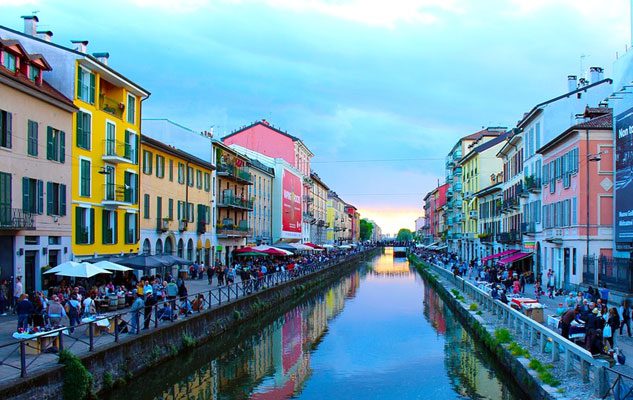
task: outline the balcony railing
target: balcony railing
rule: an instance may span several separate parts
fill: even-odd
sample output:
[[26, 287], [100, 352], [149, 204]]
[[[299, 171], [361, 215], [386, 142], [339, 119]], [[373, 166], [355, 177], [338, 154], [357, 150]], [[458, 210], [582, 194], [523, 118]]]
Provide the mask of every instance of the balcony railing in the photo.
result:
[[0, 207], [0, 230], [32, 230], [36, 229], [34, 215], [21, 209], [8, 207]]
[[525, 185], [528, 191], [532, 193], [540, 193], [541, 191], [541, 180], [533, 175], [525, 177]]
[[206, 233], [206, 229], [207, 225], [206, 222], [202, 221], [198, 221], [197, 226], [197, 232], [198, 234], [202, 234]]
[[170, 226], [171, 220], [168, 218], [158, 218], [157, 221], [157, 231], [160, 232], [166, 232], [170, 230]]
[[514, 231], [500, 233], [498, 236], [497, 240], [499, 243], [506, 244], [513, 244], [520, 243], [521, 239], [521, 237], [517, 231], [513, 230]]
[[252, 235], [252, 229], [247, 226], [249, 225], [242, 223], [244, 224], [237, 225], [230, 223], [224, 223], [216, 225], [216, 231], [218, 235], [225, 236], [229, 236], [246, 237]]
[[119, 162], [134, 163], [136, 159], [135, 149], [129, 144], [119, 141], [106, 139], [104, 142], [104, 152], [102, 156], [103, 160], [111, 162]]
[[239, 197], [232, 195], [220, 195], [218, 202], [218, 207], [227, 207], [238, 208], [248, 210], [253, 210], [254, 199], [250, 199], [250, 200]]
[[453, 153], [453, 160], [456, 161], [461, 159], [462, 158], [462, 154], [461, 151], [457, 151]]
[[534, 222], [525, 222], [521, 224], [522, 232], [524, 234], [532, 235], [536, 233], [536, 223]]
[[463, 187], [461, 182], [460, 181], [456, 181], [453, 185], [453, 189], [456, 193], [461, 192]]
[[453, 207], [456, 208], [461, 209], [463, 205], [463, 201], [458, 199], [453, 201]]
[[519, 185], [516, 190], [516, 194], [517, 196], [527, 198], [529, 195], [529, 193], [526, 186], [524, 185]]
[[458, 167], [454, 169], [454, 175], [457, 176], [461, 176], [462, 174], [462, 167]]
[[233, 165], [219, 164], [217, 167], [217, 171], [218, 175], [230, 177], [245, 183], [252, 184], [252, 175], [247, 171], [241, 168], [239, 168]]
[[119, 185], [108, 183], [104, 185], [104, 196], [103, 203], [108, 205], [131, 204], [136, 203], [136, 197], [132, 188], [130, 188], [125, 185]]
[[122, 120], [124, 110], [125, 108], [125, 104], [121, 102], [103, 95], [99, 95], [99, 101], [100, 109], [105, 112], [110, 114]]
[[489, 243], [493, 242], [494, 236], [494, 235], [488, 232], [483, 232], [485, 233], [480, 233], [479, 236], [480, 242], [485, 243]]

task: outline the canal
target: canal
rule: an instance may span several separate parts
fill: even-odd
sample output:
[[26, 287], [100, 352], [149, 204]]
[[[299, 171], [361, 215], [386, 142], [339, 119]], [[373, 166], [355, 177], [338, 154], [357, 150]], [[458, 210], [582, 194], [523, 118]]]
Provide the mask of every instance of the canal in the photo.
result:
[[139, 399], [251, 399], [255, 400], [284, 399], [520, 399], [527, 398], [464, 330], [441, 299], [403, 259], [394, 259], [391, 254], [386, 253], [366, 263], [325, 290], [304, 302], [247, 324], [240, 329], [151, 370], [109, 394], [108, 399], [134, 398]]

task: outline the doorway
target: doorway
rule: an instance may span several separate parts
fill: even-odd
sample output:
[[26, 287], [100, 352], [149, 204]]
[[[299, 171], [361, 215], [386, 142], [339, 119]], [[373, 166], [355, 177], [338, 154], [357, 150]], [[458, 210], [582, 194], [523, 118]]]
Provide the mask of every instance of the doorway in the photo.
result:
[[571, 263], [570, 248], [564, 248], [564, 258], [563, 262], [564, 274], [564, 283], [563, 288], [568, 290], [570, 281]]
[[24, 289], [24, 293], [30, 294], [35, 291], [36, 277], [36, 267], [38, 251], [34, 250], [27, 250], [25, 253], [25, 267], [24, 274], [25, 272]]

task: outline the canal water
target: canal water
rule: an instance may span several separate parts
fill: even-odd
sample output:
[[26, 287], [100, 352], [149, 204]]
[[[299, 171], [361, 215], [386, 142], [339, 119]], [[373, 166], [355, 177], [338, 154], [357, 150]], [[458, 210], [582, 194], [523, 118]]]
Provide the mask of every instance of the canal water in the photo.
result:
[[404, 259], [394, 259], [387, 249], [386, 253], [363, 265], [311, 299], [264, 321], [257, 321], [196, 350], [153, 369], [124, 387], [109, 394], [108, 399], [247, 399], [260, 400], [283, 399], [520, 399], [527, 398], [470, 337], [433, 289], [425, 283]]

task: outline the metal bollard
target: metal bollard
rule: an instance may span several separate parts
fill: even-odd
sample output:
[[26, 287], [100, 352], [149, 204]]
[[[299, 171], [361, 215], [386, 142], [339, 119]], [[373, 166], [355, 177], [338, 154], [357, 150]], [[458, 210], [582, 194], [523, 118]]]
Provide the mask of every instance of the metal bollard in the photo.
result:
[[20, 375], [23, 379], [26, 375], [26, 346], [25, 341], [21, 341], [20, 344], [20, 371], [21, 371]]
[[90, 322], [89, 325], [89, 351], [94, 351], [94, 333], [93, 322]]
[[63, 330], [60, 330], [58, 333], [59, 351], [60, 353], [63, 349]]
[[119, 315], [117, 314], [115, 314], [114, 319], [114, 324], [115, 338], [115, 342], [118, 342], [119, 340]]

